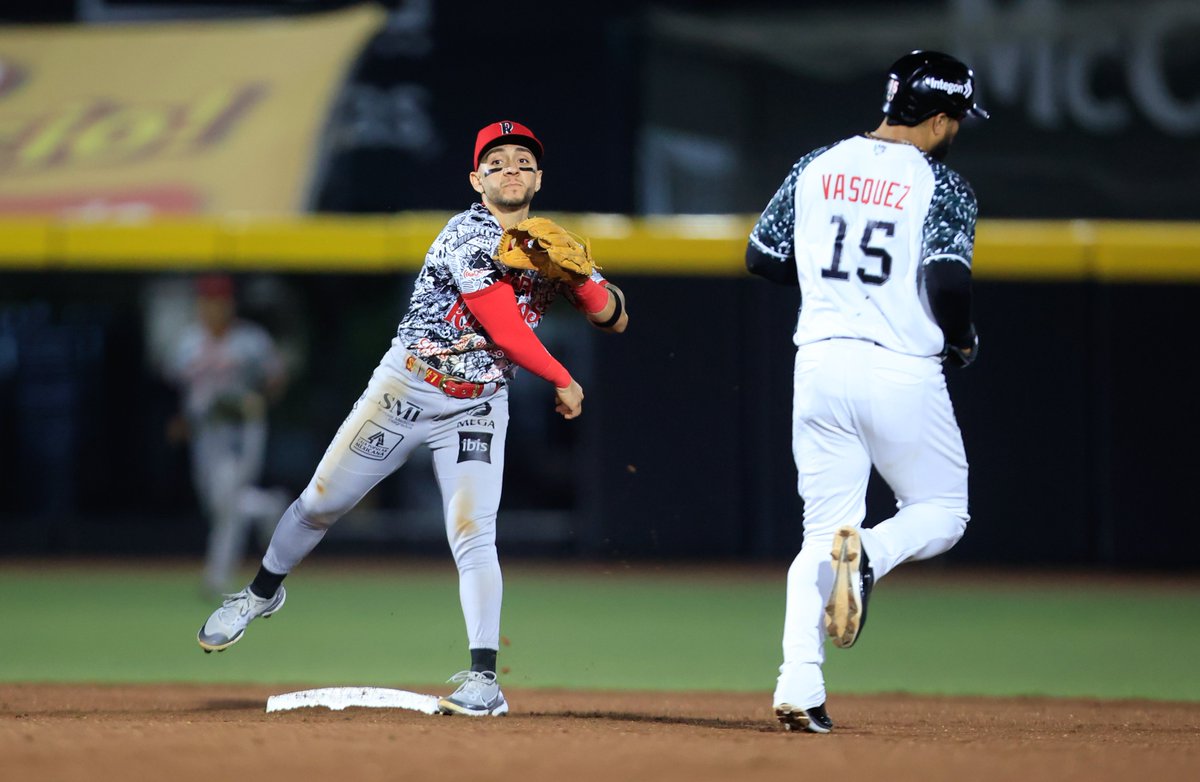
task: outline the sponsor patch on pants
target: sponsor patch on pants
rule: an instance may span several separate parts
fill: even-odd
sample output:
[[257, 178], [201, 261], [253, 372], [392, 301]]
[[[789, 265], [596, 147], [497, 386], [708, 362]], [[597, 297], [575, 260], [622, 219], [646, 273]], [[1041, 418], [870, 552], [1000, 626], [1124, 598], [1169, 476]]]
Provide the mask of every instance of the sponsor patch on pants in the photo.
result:
[[384, 460], [395, 447], [404, 439], [404, 435], [379, 426], [368, 420], [361, 428], [350, 445], [350, 449], [360, 455], [373, 460]]
[[491, 464], [491, 446], [493, 434], [481, 432], [466, 432], [460, 431], [458, 435], [459, 439], [458, 463], [469, 461], [482, 461]]

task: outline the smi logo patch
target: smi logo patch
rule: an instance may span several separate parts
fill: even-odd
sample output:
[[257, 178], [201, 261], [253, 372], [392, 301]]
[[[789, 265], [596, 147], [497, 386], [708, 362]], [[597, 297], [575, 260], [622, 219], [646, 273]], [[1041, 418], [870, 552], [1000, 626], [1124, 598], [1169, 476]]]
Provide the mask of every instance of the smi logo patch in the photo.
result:
[[368, 421], [362, 426], [350, 445], [350, 449], [363, 457], [374, 460], [384, 460], [404, 438], [402, 434], [386, 429]]
[[491, 449], [493, 433], [475, 432], [466, 432], [460, 431], [458, 435], [459, 439], [458, 463], [470, 461], [482, 461], [491, 464]]

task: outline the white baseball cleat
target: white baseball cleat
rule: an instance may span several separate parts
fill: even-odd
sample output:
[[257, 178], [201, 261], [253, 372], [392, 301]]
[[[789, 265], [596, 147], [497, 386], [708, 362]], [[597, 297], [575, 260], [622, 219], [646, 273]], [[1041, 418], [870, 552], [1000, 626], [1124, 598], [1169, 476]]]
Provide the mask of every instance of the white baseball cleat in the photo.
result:
[[825, 630], [839, 648], [849, 648], [855, 643], [866, 621], [867, 602], [874, 582], [874, 577], [857, 528], [847, 526], [838, 529], [834, 537], [831, 555], [835, 577], [833, 589], [825, 611]]
[[213, 651], [222, 651], [240, 640], [248, 624], [258, 617], [268, 618], [282, 607], [286, 598], [286, 590], [281, 584], [272, 598], [261, 598], [251, 592], [249, 586], [238, 593], [226, 596], [222, 605], [208, 619], [197, 634], [197, 641], [207, 654]]
[[439, 699], [438, 706], [442, 714], [459, 714], [469, 716], [502, 716], [508, 712], [508, 704], [501, 690], [495, 672], [462, 671], [450, 678], [448, 682], [461, 682], [460, 686], [450, 695]]

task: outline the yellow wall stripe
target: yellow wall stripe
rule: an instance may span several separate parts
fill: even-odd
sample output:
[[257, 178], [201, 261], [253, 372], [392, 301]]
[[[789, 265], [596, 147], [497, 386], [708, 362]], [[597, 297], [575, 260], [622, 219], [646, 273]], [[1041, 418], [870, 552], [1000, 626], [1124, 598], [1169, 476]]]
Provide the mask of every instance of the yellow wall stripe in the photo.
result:
[[1107, 281], [1190, 282], [1200, 281], [1200, 224], [1157, 222], [1140, 223], [1113, 223], [1097, 224], [1095, 228], [1094, 255], [1094, 276]]
[[144, 269], [149, 263], [152, 268], [176, 268], [189, 265], [207, 266], [217, 258], [221, 233], [212, 224], [185, 220], [163, 220], [150, 225], [137, 225], [81, 222], [52, 224], [47, 229], [53, 241], [46, 254], [51, 266], [76, 269]]
[[396, 268], [388, 251], [388, 221], [375, 218], [313, 216], [306, 218], [289, 218], [247, 221], [226, 227], [230, 245], [224, 258], [231, 269], [274, 269], [286, 271], [333, 271], [382, 272]]
[[16, 269], [20, 270], [42, 268], [47, 265], [47, 254], [51, 245], [50, 232], [50, 225], [47, 221], [31, 218], [11, 218], [0, 221], [0, 269]]
[[[390, 216], [345, 216], [174, 218], [131, 224], [59, 221], [48, 218], [0, 218], [0, 271], [57, 270], [148, 271], [211, 268], [297, 272], [387, 273], [416, 271], [449, 212], [413, 212]], [[1200, 282], [1200, 223], [1113, 221], [1052, 221], [981, 220], [977, 230], [974, 275], [979, 279], [1025, 281]], [[744, 244], [757, 215], [711, 215], [632, 218], [624, 215], [546, 213], [591, 241], [596, 259], [612, 275], [742, 276]]]
[[981, 221], [977, 227], [975, 253], [973, 261], [973, 275], [980, 278], [1026, 280], [1076, 280], [1089, 277], [1091, 239], [1092, 233], [1086, 224], [1074, 222], [1000, 221]]

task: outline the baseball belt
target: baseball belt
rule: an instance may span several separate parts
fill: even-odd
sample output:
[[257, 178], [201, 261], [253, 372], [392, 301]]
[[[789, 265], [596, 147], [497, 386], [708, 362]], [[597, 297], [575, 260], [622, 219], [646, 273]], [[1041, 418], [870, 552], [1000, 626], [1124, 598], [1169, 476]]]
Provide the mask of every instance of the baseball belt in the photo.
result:
[[431, 367], [411, 354], [406, 357], [405, 366], [407, 370], [419, 376], [424, 382], [428, 383], [447, 395], [455, 398], [466, 399], [472, 399], [477, 398], [487, 391], [489, 386], [494, 386], [493, 390], [499, 387], [501, 383], [478, 383], [450, 376]]

